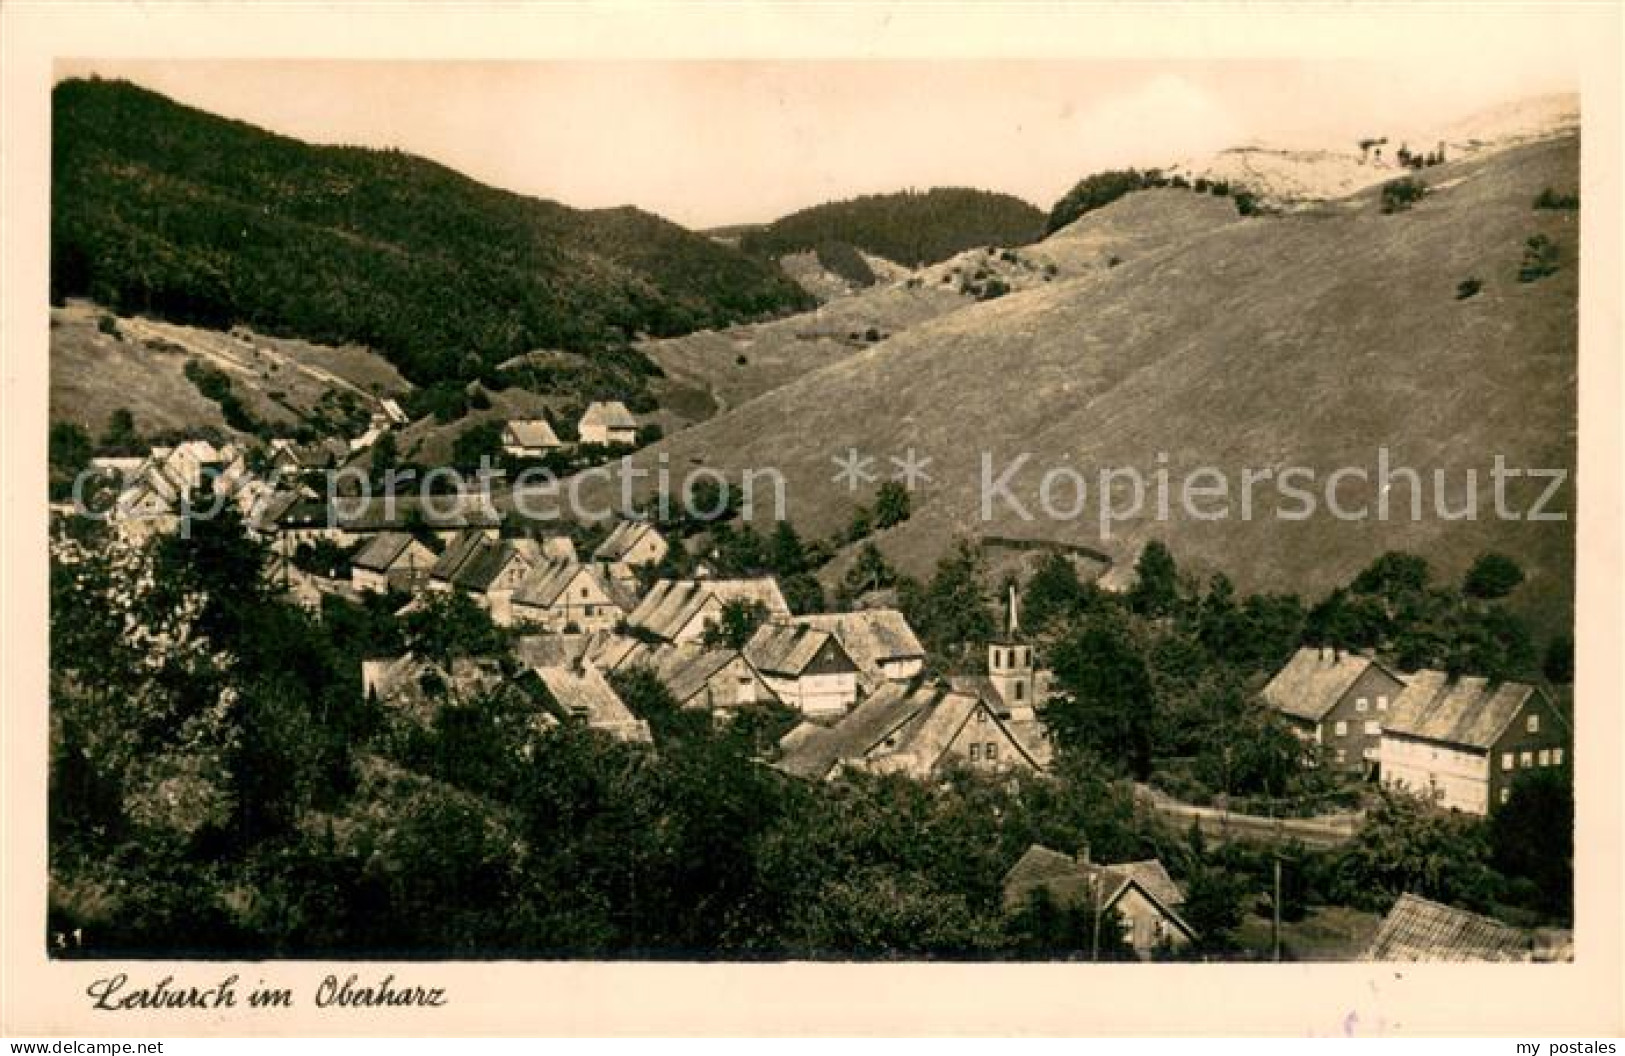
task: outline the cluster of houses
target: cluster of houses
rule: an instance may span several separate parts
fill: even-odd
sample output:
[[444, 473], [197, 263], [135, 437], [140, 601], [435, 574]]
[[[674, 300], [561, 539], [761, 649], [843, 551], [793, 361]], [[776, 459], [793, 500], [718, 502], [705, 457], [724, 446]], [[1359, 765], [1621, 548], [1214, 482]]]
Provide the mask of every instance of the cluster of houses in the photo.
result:
[[[638, 423], [625, 404], [618, 401], [591, 402], [577, 423], [578, 444], [585, 446], [631, 446], [637, 443]], [[559, 438], [547, 418], [509, 419], [502, 432], [501, 441], [505, 453], [519, 458], [539, 458], [569, 446]]]
[[[522, 666], [540, 676], [552, 699], [593, 726], [636, 739], [647, 739], [647, 728], [629, 722], [606, 676], [640, 667], [655, 675], [682, 708], [703, 710], [725, 721], [743, 709], [777, 703], [803, 719], [782, 741], [778, 770], [816, 782], [853, 769], [926, 778], [956, 767], [995, 772], [1045, 769], [1052, 754], [1037, 713], [1049, 685], [1012, 617], [1010, 634], [988, 646], [990, 674], [935, 680], [922, 677], [926, 652], [901, 612], [887, 607], [795, 616], [773, 577], [655, 579], [645, 587], [639, 570], [662, 562], [670, 545], [653, 525], [621, 521], [584, 560], [568, 538], [505, 539], [493, 528], [470, 528], [456, 534], [438, 555], [420, 538], [398, 531], [380, 531], [354, 556], [353, 589], [414, 591], [406, 612], [439, 592], [461, 591], [488, 612], [496, 624], [520, 630], [516, 652]], [[723, 644], [712, 634], [730, 605], [747, 606], [763, 619], [740, 647]], [[410, 698], [423, 674], [449, 686], [462, 685], [424, 660], [414, 677], [366, 681], [382, 702], [390, 703], [398, 690]], [[404, 658], [390, 658], [374, 670], [396, 670]]]
[[[368, 508], [357, 524], [346, 524], [323, 504], [310, 476], [351, 465], [390, 431], [411, 421], [399, 402], [391, 398], [377, 398], [366, 429], [354, 438], [329, 438], [306, 442], [283, 438], [266, 443], [261, 464], [251, 471], [249, 448], [231, 441], [220, 445], [201, 438], [153, 448], [146, 457], [96, 458], [92, 464], [119, 479], [119, 490], [109, 516], [129, 537], [141, 538], [175, 531], [185, 513], [186, 496], [206, 481], [233, 504], [261, 538], [278, 537], [295, 543], [324, 538], [346, 545], [387, 527], [405, 527], [419, 505], [407, 498], [383, 511]], [[608, 447], [636, 445], [638, 425], [630, 410], [619, 401], [591, 402], [577, 424], [579, 444]], [[504, 451], [518, 457], [540, 457], [569, 446], [559, 439], [546, 418], [507, 420], [501, 437]], [[421, 503], [427, 516], [440, 518], [436, 530], [455, 531], [496, 523], [495, 515], [483, 510], [432, 513]]]
[[[306, 473], [341, 467], [405, 417], [392, 401], [381, 401], [366, 434], [351, 441], [272, 442], [252, 472], [247, 450], [196, 439], [115, 467], [124, 479], [114, 516], [123, 530], [144, 533], [175, 531], [187, 494], [211, 480], [215, 494], [239, 507], [247, 532], [269, 546], [273, 570], [295, 595], [315, 603], [324, 592], [409, 594], [403, 614], [452, 591], [474, 600], [496, 624], [519, 631], [517, 657], [527, 677], [521, 686], [497, 664], [461, 661], [446, 668], [425, 657], [387, 657], [369, 661], [362, 676], [369, 695], [410, 714], [432, 699], [460, 699], [515, 688], [535, 691], [564, 719], [573, 717], [625, 739], [648, 740], [649, 728], [620, 701], [608, 676], [640, 666], [654, 674], [684, 708], [702, 709], [722, 718], [771, 703], [791, 709], [803, 720], [783, 740], [777, 768], [796, 777], [826, 781], [849, 769], [929, 777], [957, 767], [996, 772], [1045, 769], [1052, 753], [1037, 714], [1048, 691], [1048, 673], [1037, 670], [1031, 645], [1021, 641], [1012, 593], [1008, 634], [987, 645], [987, 674], [924, 678], [925, 651], [900, 611], [889, 608], [795, 616], [773, 577], [651, 579], [672, 546], [651, 523], [619, 521], [589, 555], [578, 554], [571, 537], [504, 538], [501, 516], [482, 495], [348, 502], [321, 498]], [[579, 422], [580, 442], [610, 445], [634, 441], [637, 424], [621, 403], [594, 403]], [[349, 551], [350, 577], [347, 584], [298, 572], [293, 558], [298, 548], [323, 542]], [[561, 446], [544, 419], [508, 422], [503, 444], [516, 454], [533, 454]], [[748, 606], [762, 621], [741, 646], [723, 645], [709, 633], [732, 604]]]
[[[403, 613], [454, 591], [474, 600], [499, 625], [519, 631], [512, 657], [440, 661], [412, 654], [372, 659], [362, 665], [364, 692], [392, 712], [427, 723], [445, 705], [503, 693], [522, 693], [542, 726], [575, 721], [627, 742], [650, 743], [650, 726], [618, 695], [613, 675], [643, 669], [659, 681], [678, 705], [726, 721], [745, 710], [778, 704], [798, 715], [770, 765], [793, 778], [822, 783], [854, 771], [934, 779], [952, 770], [1004, 773], [1045, 771], [1053, 752], [1039, 715], [1050, 696], [1050, 678], [1022, 633], [1013, 590], [1004, 632], [986, 645], [986, 670], [939, 677], [925, 674], [925, 650], [901, 612], [889, 607], [797, 616], [772, 576], [653, 578], [672, 546], [649, 522], [621, 521], [585, 556], [568, 535], [505, 538], [500, 515], [478, 496], [366, 504], [352, 514], [297, 483], [303, 471], [339, 467], [405, 417], [383, 405], [365, 435], [351, 442], [271, 443], [267, 456], [283, 474], [278, 487], [251, 470], [245, 449], [198, 440], [156, 448], [144, 459], [102, 460], [124, 479], [113, 511], [121, 526], [144, 532], [174, 530], [187, 493], [207, 480], [243, 514], [245, 528], [281, 556], [284, 576], [294, 547], [324, 541], [350, 549], [350, 582], [320, 588], [410, 596]], [[1262, 696], [1316, 752], [1322, 766], [1429, 794], [1445, 808], [1483, 816], [1508, 800], [1518, 775], [1572, 761], [1570, 719], [1541, 686], [1426, 670], [1402, 675], [1369, 654], [1304, 647], [1268, 682]], [[1091, 914], [1096, 931], [1142, 959], [1187, 947], [1199, 938], [1181, 914], [1185, 896], [1158, 859], [1106, 865], [1034, 844], [1004, 877], [1006, 912], [1017, 913], [1041, 892], [1054, 905]], [[1407, 894], [1394, 906], [1365, 955], [1370, 959], [1563, 959], [1564, 936], [1538, 936]], [[593, 404], [580, 422], [581, 443], [633, 443], [637, 424], [620, 404]], [[536, 456], [563, 446], [544, 419], [509, 421], [502, 442], [513, 455]], [[711, 633], [737, 605], [746, 605], [762, 619], [740, 646]]]
[[1569, 719], [1543, 688], [1531, 684], [1425, 670], [1402, 676], [1371, 656], [1328, 649], [1301, 648], [1263, 690], [1264, 700], [1289, 721], [1301, 737], [1317, 746], [1325, 764], [1340, 771], [1372, 777], [1437, 799], [1446, 808], [1482, 816], [1509, 800], [1516, 777], [1533, 769], [1560, 767], [1572, 759], [1573, 737]]

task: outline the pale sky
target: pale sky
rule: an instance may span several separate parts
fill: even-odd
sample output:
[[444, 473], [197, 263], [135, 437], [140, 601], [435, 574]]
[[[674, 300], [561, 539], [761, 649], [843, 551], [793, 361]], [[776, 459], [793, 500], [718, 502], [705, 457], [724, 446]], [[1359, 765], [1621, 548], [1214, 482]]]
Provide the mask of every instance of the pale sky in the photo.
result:
[[670, 62], [63, 61], [57, 75], [123, 77], [193, 106], [312, 142], [398, 148], [439, 161], [482, 182], [584, 208], [634, 204], [694, 228], [768, 220], [806, 206], [859, 194], [948, 185], [973, 186], [1015, 194], [1046, 210], [1075, 180], [1105, 167], [1166, 165], [1251, 141], [1284, 145], [1345, 144], [1363, 135], [1419, 133], [1515, 98], [1576, 89], [1565, 54], [1534, 40], [1514, 54], [1470, 54], [1404, 63], [1336, 62], [916, 61]]

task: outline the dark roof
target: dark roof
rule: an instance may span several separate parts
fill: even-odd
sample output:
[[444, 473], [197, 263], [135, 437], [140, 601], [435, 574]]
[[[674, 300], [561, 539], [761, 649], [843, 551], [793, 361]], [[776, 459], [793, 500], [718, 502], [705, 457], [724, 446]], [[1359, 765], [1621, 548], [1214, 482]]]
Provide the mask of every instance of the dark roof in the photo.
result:
[[425, 502], [418, 498], [396, 497], [392, 504], [381, 496], [368, 499], [337, 497], [331, 507], [321, 500], [305, 500], [294, 503], [276, 517], [277, 524], [285, 529], [326, 525], [353, 532], [409, 529], [413, 511], [420, 511], [423, 525], [433, 530], [445, 530], [479, 527], [493, 528], [501, 525], [501, 516], [476, 494], [457, 499], [451, 496], [437, 497]]
[[1384, 727], [1386, 733], [1484, 750], [1491, 747], [1537, 689], [1529, 684], [1517, 682], [1494, 683], [1485, 678], [1469, 676], [1453, 679], [1442, 671], [1424, 670], [1413, 674], [1392, 706]]
[[471, 557], [458, 568], [452, 578], [453, 584], [462, 589], [474, 592], [485, 592], [512, 562], [525, 560], [513, 543], [505, 540], [492, 540], [482, 537]]
[[713, 678], [740, 656], [738, 652], [726, 649], [709, 649], [690, 646], [667, 646], [656, 652], [653, 665], [657, 676], [679, 704], [685, 704], [704, 690]]
[[745, 646], [744, 655], [751, 665], [761, 672], [798, 678], [827, 649], [832, 648], [840, 652], [840, 657], [851, 669], [856, 667], [831, 633], [793, 623], [766, 622], [757, 629]]
[[892, 682], [863, 700], [832, 728], [806, 722], [794, 729], [780, 741], [781, 757], [774, 765], [784, 772], [810, 780], [823, 780], [838, 762], [862, 758], [890, 733], [901, 728], [921, 707], [910, 687]]
[[584, 720], [590, 727], [607, 732], [621, 740], [647, 742], [652, 740], [648, 724], [635, 716], [596, 667], [589, 663], [572, 667], [545, 667], [534, 670], [555, 702], [571, 716]]
[[407, 533], [395, 532], [384, 532], [375, 536], [367, 542], [351, 561], [355, 567], [385, 573], [414, 542], [414, 537]]
[[549, 608], [557, 602], [561, 595], [580, 574], [585, 574], [601, 584], [592, 566], [574, 561], [550, 560], [533, 567], [515, 593], [514, 600], [516, 604], [544, 609]]
[[980, 708], [1005, 736], [1008, 744], [1035, 769], [1046, 765], [1010, 727], [977, 698], [935, 685], [912, 686], [888, 681], [831, 727], [805, 721], [780, 740], [781, 758], [773, 765], [787, 773], [810, 780], [822, 780], [840, 763], [860, 764], [876, 772], [899, 772], [920, 778], [933, 772], [958, 733]]
[[1290, 716], [1310, 722], [1319, 722], [1329, 713], [1374, 661], [1362, 655], [1335, 650], [1301, 647], [1264, 688], [1263, 697], [1270, 706]]
[[1151, 900], [1163, 914], [1191, 935], [1195, 932], [1178, 916], [1177, 908], [1185, 899], [1159, 859], [1107, 865], [1079, 861], [1071, 856], [1034, 843], [1004, 877], [1003, 899], [1006, 910], [1018, 907], [1035, 889], [1046, 889], [1058, 904], [1110, 907], [1132, 886], [1137, 888]]
[[789, 609], [775, 579], [771, 578], [658, 580], [628, 617], [628, 624], [670, 640], [677, 636], [713, 596], [723, 604], [737, 600], [761, 602], [772, 617], [788, 617]]
[[796, 617], [796, 623], [826, 631], [834, 635], [857, 666], [873, 680], [882, 677], [880, 666], [882, 662], [924, 658], [924, 649], [901, 612], [894, 609], [871, 609], [852, 612], [809, 615]]
[[464, 566], [474, 559], [487, 541], [483, 532], [471, 529], [458, 534], [439, 556], [430, 571], [431, 578], [449, 583], [453, 582]]
[[1532, 941], [1520, 930], [1495, 920], [1407, 893], [1402, 895], [1385, 917], [1363, 958], [1368, 961], [1524, 961], [1532, 958]]
[[622, 560], [646, 535], [651, 533], [658, 534], [652, 525], [645, 522], [631, 521], [619, 521], [611, 532], [595, 549], [592, 556], [597, 560], [609, 562]]

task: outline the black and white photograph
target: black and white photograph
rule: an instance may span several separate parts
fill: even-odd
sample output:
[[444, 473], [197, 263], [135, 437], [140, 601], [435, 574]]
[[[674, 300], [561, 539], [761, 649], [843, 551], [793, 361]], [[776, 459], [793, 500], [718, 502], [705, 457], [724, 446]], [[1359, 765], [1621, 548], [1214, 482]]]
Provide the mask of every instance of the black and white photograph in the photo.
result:
[[39, 98], [49, 135], [38, 332], [45, 470], [5, 513], [43, 526], [47, 700], [8, 699], [43, 716], [43, 913], [6, 939], [57, 966], [119, 964], [76, 985], [80, 1009], [203, 1007], [230, 994], [142, 964], [390, 962], [394, 972], [333, 969], [316, 1006], [436, 1006], [435, 964], [579, 964], [1108, 966], [1114, 986], [1150, 985], [1158, 965], [1379, 965], [1396, 979], [1418, 962], [1574, 966], [1583, 931], [1576, 773], [1618, 769], [1618, 681], [1587, 679], [1576, 591], [1599, 586], [1578, 529], [1604, 465], [1581, 459], [1583, 217], [1619, 204], [1593, 187], [1588, 95], [1560, 16], [1550, 36], [1529, 32], [1344, 58], [1271, 55], [389, 58], [57, 54]]

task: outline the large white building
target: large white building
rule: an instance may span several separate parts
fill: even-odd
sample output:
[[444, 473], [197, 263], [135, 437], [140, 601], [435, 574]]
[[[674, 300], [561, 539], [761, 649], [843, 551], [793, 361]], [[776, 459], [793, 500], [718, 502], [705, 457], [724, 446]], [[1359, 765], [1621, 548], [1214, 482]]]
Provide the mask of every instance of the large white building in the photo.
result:
[[1452, 678], [1440, 671], [1422, 670], [1413, 675], [1393, 705], [1383, 726], [1380, 752], [1382, 781], [1435, 798], [1444, 807], [1482, 816], [1509, 800], [1513, 783], [1520, 774], [1534, 769], [1563, 766], [1571, 760], [1572, 734], [1568, 721], [1541, 688], [1518, 682], [1495, 683], [1481, 677]]

